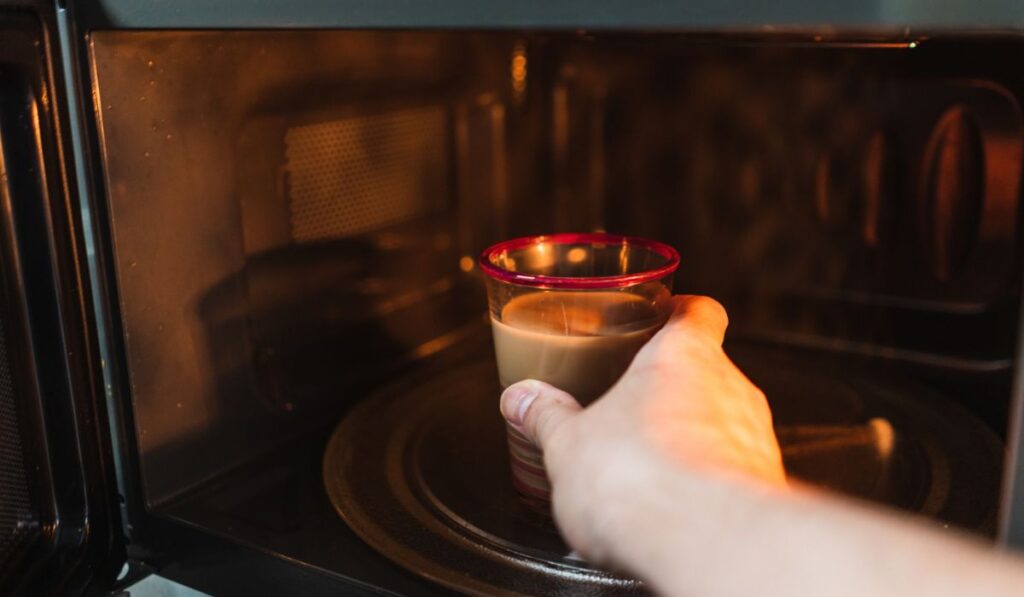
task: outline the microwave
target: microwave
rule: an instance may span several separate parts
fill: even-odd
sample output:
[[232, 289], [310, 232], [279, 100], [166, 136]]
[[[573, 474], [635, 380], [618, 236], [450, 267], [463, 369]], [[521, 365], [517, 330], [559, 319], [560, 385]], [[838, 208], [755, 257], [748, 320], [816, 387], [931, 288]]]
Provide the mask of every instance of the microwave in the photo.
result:
[[0, 1], [0, 457], [0, 594], [106, 594], [154, 573], [209, 594], [612, 594], [644, 592], [633, 579], [589, 567], [570, 553], [549, 519], [521, 507], [512, 490], [497, 400], [499, 390], [477, 255], [494, 241], [541, 233], [606, 231], [655, 238], [679, 249], [676, 291], [712, 295], [730, 310], [726, 352], [769, 397], [788, 474], [809, 483], [979, 535], [1010, 550], [1024, 548], [1024, 463], [1021, 335], [1022, 174], [1024, 170], [1024, 76], [1010, 57], [1024, 53], [1021, 9], [1007, 3], [927, 5], [913, 0], [858, 3], [583, 3], [481, 5], [456, 1], [164, 3], [152, 0]]

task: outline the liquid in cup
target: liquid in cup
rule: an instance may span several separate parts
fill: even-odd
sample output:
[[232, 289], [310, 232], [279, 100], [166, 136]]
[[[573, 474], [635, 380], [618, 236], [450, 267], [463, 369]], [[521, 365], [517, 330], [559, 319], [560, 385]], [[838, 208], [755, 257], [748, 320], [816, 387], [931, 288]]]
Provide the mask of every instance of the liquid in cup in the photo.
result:
[[[661, 325], [653, 305], [641, 297], [627, 293], [611, 292], [548, 291], [515, 297], [504, 306], [501, 319], [491, 318], [500, 381], [503, 388], [525, 378], [539, 379], [568, 392], [583, 404], [588, 404], [605, 392], [623, 373], [636, 353]], [[640, 311], [624, 318], [620, 313]]]
[[[621, 377], [638, 351], [664, 323], [671, 310], [671, 277], [679, 258], [672, 248], [642, 239], [596, 234], [592, 235], [557, 235], [510, 241], [491, 247], [481, 258], [482, 267], [487, 274], [492, 328], [500, 382], [503, 388], [523, 379], [539, 379], [568, 392], [585, 405], [597, 399]], [[547, 512], [550, 490], [540, 451], [515, 429], [507, 425], [510, 460], [515, 487], [530, 506]]]

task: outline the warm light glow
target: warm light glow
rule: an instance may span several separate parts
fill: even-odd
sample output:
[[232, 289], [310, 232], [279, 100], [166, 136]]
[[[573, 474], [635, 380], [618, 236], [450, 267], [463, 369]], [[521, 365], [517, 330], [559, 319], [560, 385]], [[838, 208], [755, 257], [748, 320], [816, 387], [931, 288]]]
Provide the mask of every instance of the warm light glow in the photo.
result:
[[878, 453], [884, 461], [888, 461], [892, 454], [895, 442], [895, 431], [889, 421], [883, 418], [873, 418], [867, 423], [875, 437], [875, 442]]
[[878, 227], [882, 198], [884, 191], [883, 171], [886, 160], [885, 150], [886, 151], [884, 134], [876, 131], [869, 140], [864, 159], [863, 182], [863, 204], [862, 237], [867, 246], [875, 248], [878, 244]]
[[512, 55], [510, 69], [512, 81], [512, 87], [515, 94], [519, 96], [525, 93], [527, 77], [527, 59], [525, 46], [521, 44], [517, 44], [513, 50]]
[[519, 54], [513, 57], [512, 64], [512, 72], [514, 80], [520, 84], [525, 81], [526, 69], [527, 61], [525, 55]]
[[464, 272], [468, 272], [472, 270], [475, 266], [475, 262], [472, 257], [468, 256], [462, 256], [459, 261], [459, 265], [460, 269]]
[[569, 250], [567, 254], [567, 258], [569, 262], [574, 264], [579, 263], [585, 260], [587, 256], [587, 252], [584, 248], [580, 247], [576, 247]]

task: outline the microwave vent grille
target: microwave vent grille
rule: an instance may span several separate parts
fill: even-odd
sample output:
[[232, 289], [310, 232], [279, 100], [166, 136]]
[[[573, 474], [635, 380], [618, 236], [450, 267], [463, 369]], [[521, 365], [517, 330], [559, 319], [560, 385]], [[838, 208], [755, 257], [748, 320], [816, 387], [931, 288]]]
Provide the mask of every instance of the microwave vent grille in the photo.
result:
[[301, 243], [349, 236], [370, 231], [425, 215], [437, 209], [448, 166], [446, 114], [442, 107], [421, 107], [292, 127], [285, 133], [286, 190], [289, 205], [292, 240]]
[[12, 375], [7, 352], [4, 323], [0, 317], [0, 578], [11, 562], [33, 537], [39, 526], [39, 516], [31, 494], [25, 459], [17, 398], [12, 381]]

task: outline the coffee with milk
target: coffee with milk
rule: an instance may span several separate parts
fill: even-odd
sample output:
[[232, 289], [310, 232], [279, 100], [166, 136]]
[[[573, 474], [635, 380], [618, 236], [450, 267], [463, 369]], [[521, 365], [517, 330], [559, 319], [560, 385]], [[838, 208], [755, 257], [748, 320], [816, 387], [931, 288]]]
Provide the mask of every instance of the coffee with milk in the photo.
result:
[[651, 300], [628, 292], [603, 291], [597, 292], [546, 291], [522, 295], [512, 299], [502, 308], [500, 321], [492, 316], [492, 325], [500, 382], [503, 387], [527, 378], [541, 380], [570, 393], [584, 405], [598, 398], [621, 377], [638, 351], [653, 335], [663, 322]]

